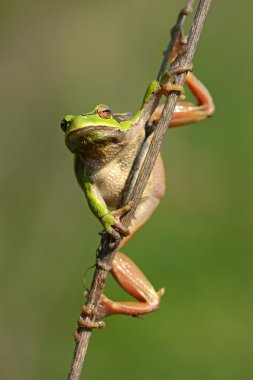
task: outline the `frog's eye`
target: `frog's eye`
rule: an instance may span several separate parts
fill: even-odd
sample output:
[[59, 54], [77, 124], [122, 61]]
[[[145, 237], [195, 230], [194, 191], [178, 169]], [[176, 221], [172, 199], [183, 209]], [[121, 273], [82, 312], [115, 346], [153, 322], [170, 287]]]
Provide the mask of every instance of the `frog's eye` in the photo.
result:
[[65, 116], [61, 122], [61, 128], [65, 133], [66, 131], [66, 130], [71, 121], [72, 117], [72, 115], [67, 115], [66, 118]]
[[61, 128], [65, 133], [68, 123], [69, 122], [65, 119], [64, 118], [61, 122]]
[[104, 106], [100, 106], [97, 110], [98, 115], [102, 118], [104, 119], [108, 119], [111, 118], [112, 114], [110, 109], [107, 106], [103, 105]]

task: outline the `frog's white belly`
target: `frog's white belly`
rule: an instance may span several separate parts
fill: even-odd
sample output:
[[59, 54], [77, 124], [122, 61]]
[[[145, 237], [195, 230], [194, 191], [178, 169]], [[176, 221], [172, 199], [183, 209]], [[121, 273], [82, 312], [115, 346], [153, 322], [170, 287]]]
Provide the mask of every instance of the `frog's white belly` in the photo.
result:
[[[121, 195], [126, 183], [130, 171], [135, 157], [139, 148], [139, 143], [134, 142], [128, 145], [121, 151], [117, 154], [115, 158], [108, 162], [103, 166], [98, 165], [95, 171], [93, 165], [93, 171], [88, 173], [90, 179], [97, 189], [96, 196], [99, 196], [101, 202], [105, 202], [106, 206], [110, 208], [117, 208], [121, 200]], [[158, 198], [160, 198], [164, 192], [164, 176], [162, 162], [159, 156], [147, 184], [143, 194], [143, 198], [148, 198], [152, 195]]]
[[106, 165], [105, 167], [100, 169], [97, 173], [92, 175], [92, 181], [96, 186], [99, 190], [101, 195], [105, 202], [108, 207], [116, 208], [118, 205], [121, 193], [125, 185], [126, 180], [128, 176], [129, 170], [130, 170], [128, 166], [122, 167], [122, 164], [119, 162], [113, 162]]
[[[107, 207], [112, 208], [117, 208], [121, 199], [120, 198], [130, 171], [132, 163], [129, 165], [118, 162], [114, 162], [107, 165], [96, 173], [92, 175], [92, 181], [96, 186], [99, 190], [99, 192]], [[144, 191], [143, 195], [143, 199], [148, 198], [152, 195], [158, 198], [162, 197], [164, 193], [164, 172], [162, 162], [160, 156], [159, 156]]]

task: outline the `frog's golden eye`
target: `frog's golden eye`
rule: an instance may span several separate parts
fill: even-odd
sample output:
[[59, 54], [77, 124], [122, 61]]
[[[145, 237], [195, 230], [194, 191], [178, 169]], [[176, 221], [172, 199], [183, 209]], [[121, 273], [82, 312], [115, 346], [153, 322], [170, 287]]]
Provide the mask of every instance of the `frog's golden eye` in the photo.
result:
[[108, 106], [103, 105], [101, 106], [97, 109], [97, 111], [98, 115], [102, 118], [105, 119], [109, 119], [112, 115], [111, 111]]

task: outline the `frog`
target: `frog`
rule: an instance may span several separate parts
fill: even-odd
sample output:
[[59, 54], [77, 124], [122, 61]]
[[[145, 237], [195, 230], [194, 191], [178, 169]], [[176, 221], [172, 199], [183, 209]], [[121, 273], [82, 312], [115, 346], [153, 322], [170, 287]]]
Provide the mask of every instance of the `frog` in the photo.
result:
[[[158, 82], [153, 81], [146, 92], [140, 109], [135, 113], [113, 113], [107, 105], [99, 104], [89, 112], [76, 115], [66, 115], [61, 122], [61, 127], [65, 135], [65, 140], [67, 147], [74, 155], [74, 168], [77, 181], [84, 192], [90, 209], [103, 226], [104, 230], [116, 239], [123, 234], [123, 238], [113, 261], [111, 273], [121, 287], [136, 300], [132, 301], [114, 301], [102, 294], [95, 317], [96, 321], [113, 314], [129, 315], [139, 317], [159, 309], [161, 298], [165, 291], [163, 287], [156, 291], [150, 281], [132, 260], [120, 251], [133, 236], [149, 219], [165, 194], [165, 173], [161, 155], [158, 156], [140, 203], [127, 231], [121, 222], [122, 216], [132, 207], [128, 205], [119, 208], [123, 191], [135, 158], [140, 150], [146, 135], [145, 125], [142, 121], [144, 107], [156, 91], [161, 91], [163, 95], [168, 96], [168, 92]], [[204, 85], [192, 72], [188, 72], [185, 82], [197, 102], [178, 101], [168, 128], [183, 126], [206, 119], [214, 113], [214, 103], [208, 90]], [[158, 124], [165, 104], [159, 104], [153, 112], [151, 119], [154, 126]], [[101, 325], [90, 322], [93, 328]], [[85, 305], [83, 311], [89, 313]]]

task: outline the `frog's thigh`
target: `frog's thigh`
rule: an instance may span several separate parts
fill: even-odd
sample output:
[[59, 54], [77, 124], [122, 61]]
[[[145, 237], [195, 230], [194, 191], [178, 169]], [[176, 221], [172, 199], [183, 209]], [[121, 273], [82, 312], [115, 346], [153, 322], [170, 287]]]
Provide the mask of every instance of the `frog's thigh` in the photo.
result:
[[136, 211], [129, 228], [130, 234], [122, 240], [120, 247], [123, 247], [149, 218], [155, 209], [158, 205], [165, 192], [165, 177], [163, 163], [160, 155], [159, 155], [156, 162], [150, 178], [144, 192], [143, 197]]

